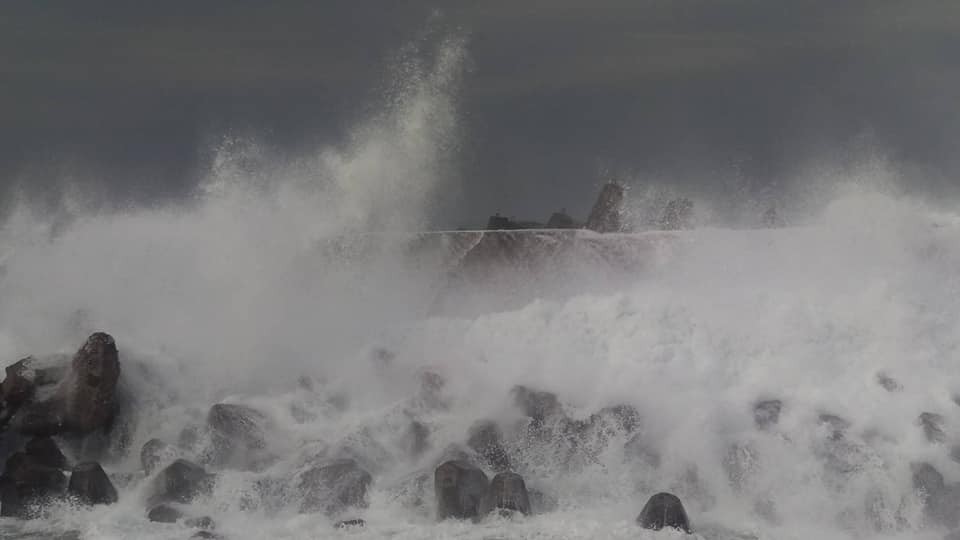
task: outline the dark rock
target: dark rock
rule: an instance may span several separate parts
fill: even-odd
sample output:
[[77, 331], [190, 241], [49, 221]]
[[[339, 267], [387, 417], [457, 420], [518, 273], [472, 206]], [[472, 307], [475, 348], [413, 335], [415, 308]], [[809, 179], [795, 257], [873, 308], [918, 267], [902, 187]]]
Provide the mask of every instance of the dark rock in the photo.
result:
[[502, 443], [502, 433], [498, 426], [492, 421], [479, 421], [469, 428], [467, 446], [476, 452], [488, 466], [496, 472], [506, 471], [510, 469], [510, 459]]
[[16, 407], [24, 403], [33, 397], [37, 385], [36, 382], [37, 375], [33, 366], [37, 361], [32, 357], [27, 357], [5, 368], [6, 377], [0, 385], [0, 400], [5, 401], [8, 406]]
[[754, 420], [755, 424], [758, 429], [765, 430], [770, 428], [778, 423], [782, 408], [782, 402], [776, 398], [771, 400], [764, 400], [757, 402], [754, 406]]
[[945, 443], [946, 437], [942, 428], [945, 421], [943, 416], [935, 413], [924, 412], [919, 416], [918, 421], [921, 426], [928, 441], [935, 443]]
[[556, 511], [559, 507], [559, 501], [554, 497], [540, 490], [533, 488], [528, 488], [528, 496], [530, 503], [531, 514], [541, 514]]
[[41, 436], [69, 433], [83, 435], [107, 428], [114, 416], [116, 407], [115, 397], [120, 371], [117, 349], [113, 338], [104, 333], [94, 333], [77, 352], [72, 361], [69, 370], [49, 398], [22, 406], [11, 420], [11, 428], [23, 434]]
[[884, 373], [878, 373], [876, 377], [877, 383], [887, 391], [890, 392], [898, 392], [903, 390], [903, 386], [897, 381]]
[[158, 439], [151, 439], [143, 445], [140, 455], [141, 464], [147, 475], [151, 474], [159, 467], [172, 462], [177, 459], [178, 455], [176, 448]]
[[203, 467], [182, 459], [178, 459], [161, 471], [154, 479], [151, 485], [148, 500], [150, 506], [168, 502], [190, 503], [196, 497], [202, 495], [208, 495], [212, 490], [215, 479], [214, 475], [206, 472]]
[[148, 521], [163, 523], [174, 523], [183, 518], [184, 516], [182, 512], [175, 508], [167, 504], [159, 504], [150, 509], [147, 515]]
[[367, 526], [365, 520], [357, 518], [359, 519], [352, 519], [340, 521], [335, 524], [334, 528], [338, 529], [359, 528]]
[[105, 472], [99, 464], [94, 462], [78, 464], [74, 469], [70, 479], [68, 490], [69, 494], [76, 498], [82, 503], [90, 505], [103, 504], [112, 504], [118, 501], [118, 494]]
[[39, 508], [48, 503], [63, 496], [67, 486], [67, 479], [59, 469], [43, 465], [24, 453], [17, 453], [7, 460], [4, 474], [0, 478], [0, 516], [28, 519], [37, 517]]
[[25, 447], [25, 453], [42, 465], [59, 469], [66, 469], [68, 465], [67, 459], [58, 447], [55, 441], [49, 437], [35, 437], [28, 442]]
[[531, 515], [531, 504], [524, 480], [520, 475], [512, 472], [501, 472], [495, 476], [491, 482], [488, 490], [481, 502], [480, 514], [485, 515], [495, 511], [504, 511], [517, 512], [527, 515]]
[[624, 192], [624, 188], [615, 182], [610, 182], [604, 185], [590, 213], [586, 223], [586, 228], [601, 233], [618, 232], [622, 230], [623, 225], [621, 221]]
[[66, 431], [66, 423], [63, 411], [63, 403], [55, 399], [29, 404], [20, 408], [10, 421], [10, 429], [25, 435], [44, 436], [58, 435]]
[[450, 518], [466, 519], [478, 517], [480, 504], [488, 489], [488, 478], [482, 470], [464, 461], [448, 461], [439, 466], [435, 471], [434, 484], [438, 508], [437, 513], [438, 521]]
[[89, 337], [87, 341], [74, 356], [70, 370], [56, 391], [63, 403], [63, 419], [67, 430], [80, 434], [89, 433], [105, 427], [112, 418], [115, 411], [115, 394], [120, 372], [117, 347], [113, 338], [106, 333], [95, 333]]
[[368, 504], [367, 492], [372, 482], [372, 476], [351, 459], [339, 459], [308, 470], [300, 477], [299, 488], [302, 497], [301, 512], [323, 512], [329, 515], [340, 512], [347, 508], [366, 508]]
[[211, 438], [212, 447], [206, 461], [215, 466], [245, 469], [261, 458], [266, 447], [265, 431], [268, 419], [260, 412], [247, 406], [231, 404], [215, 404], [210, 410], [207, 419], [207, 425]]
[[532, 419], [535, 426], [541, 426], [548, 420], [562, 415], [562, 408], [555, 394], [548, 392], [532, 390], [524, 386], [515, 386], [511, 391], [514, 402], [523, 412], [526, 416]]
[[208, 516], [202, 516], [200, 517], [189, 518], [184, 521], [184, 523], [187, 527], [208, 530], [212, 530], [216, 528], [215, 522]]
[[692, 529], [687, 515], [680, 499], [674, 495], [667, 493], [658, 493], [650, 498], [638, 517], [637, 522], [642, 528], [659, 531], [664, 528], [678, 529], [692, 535]]

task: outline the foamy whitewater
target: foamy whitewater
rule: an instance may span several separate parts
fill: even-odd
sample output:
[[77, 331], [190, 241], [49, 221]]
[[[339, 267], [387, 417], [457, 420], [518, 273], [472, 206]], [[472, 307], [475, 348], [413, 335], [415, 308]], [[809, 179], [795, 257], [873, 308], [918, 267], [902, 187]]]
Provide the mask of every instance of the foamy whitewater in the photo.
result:
[[[456, 187], [447, 183], [457, 139], [456, 96], [464, 47], [453, 40], [440, 47], [430, 63], [407, 62], [383, 112], [361, 123], [346, 143], [295, 163], [273, 164], [252, 144], [226, 144], [208, 182], [193, 202], [172, 208], [97, 214], [78, 201], [72, 220], [56, 226], [24, 205], [0, 228], [0, 360], [7, 365], [28, 354], [72, 353], [93, 330], [110, 331], [120, 347], [124, 404], [136, 422], [129, 448], [103, 463], [120, 490], [120, 503], [90, 510], [64, 507], [43, 523], [0, 519], [0, 535], [77, 530], [87, 539], [171, 539], [191, 536], [184, 526], [147, 522], [138, 450], [151, 437], [177, 442], [182, 429], [201, 424], [212, 403], [244, 403], [267, 413], [273, 424], [268, 443], [280, 461], [263, 472], [220, 471], [214, 494], [195, 506], [217, 522], [217, 532], [232, 540], [341, 538], [594, 539], [675, 538], [682, 533], [641, 531], [634, 520], [650, 494], [668, 490], [682, 498], [698, 536], [721, 539], [941, 539], [948, 531], [924, 519], [922, 494], [913, 488], [910, 464], [927, 460], [951, 482], [960, 480], [960, 464], [950, 460], [950, 446], [960, 442], [958, 355], [960, 344], [960, 219], [858, 182], [838, 190], [800, 226], [774, 230], [703, 228], [683, 232], [612, 235], [602, 241], [649, 243], [644, 267], [621, 276], [588, 260], [556, 282], [539, 275], [503, 294], [494, 283], [460, 296], [460, 310], [439, 310], [450, 267], [442, 252], [408, 250], [409, 233], [425, 227], [437, 199]], [[520, 417], [507, 396], [517, 383], [556, 393], [571, 417], [584, 418], [606, 405], [631, 404], [641, 412], [644, 450], [660, 460], [644, 459], [615, 439], [593, 459], [571, 466], [548, 454], [527, 456], [516, 465], [529, 484], [557, 499], [558, 509], [527, 518], [435, 523], [432, 488], [422, 508], [410, 504], [409, 478], [432, 468], [448, 444], [463, 444], [473, 421], [490, 418], [508, 427]], [[374, 476], [369, 508], [352, 513], [368, 521], [365, 529], [333, 530], [331, 517], [298, 513], [298, 500], [273, 501], [256, 488], [264, 480], [289, 478], [312, 456], [349, 450]], [[442, 374], [447, 409], [424, 405], [417, 381], [426, 369]], [[779, 425], [765, 432], [754, 426], [753, 403], [773, 398], [784, 401]], [[923, 411], [944, 415], [947, 443], [929, 443], [916, 419]], [[421, 457], [411, 457], [406, 433], [413, 417], [430, 428], [430, 447]], [[842, 441], [831, 439], [817, 417], [836, 414], [851, 424]], [[881, 373], [903, 387], [891, 393], [877, 382]], [[731, 455], [737, 455], [738, 479], [731, 482]], [[502, 306], [482, 299], [509, 296]]]

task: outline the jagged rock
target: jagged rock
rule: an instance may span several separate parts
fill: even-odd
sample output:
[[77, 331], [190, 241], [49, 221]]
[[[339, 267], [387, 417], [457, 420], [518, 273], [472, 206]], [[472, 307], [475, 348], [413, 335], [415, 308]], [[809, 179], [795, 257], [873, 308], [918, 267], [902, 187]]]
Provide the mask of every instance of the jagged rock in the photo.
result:
[[0, 385], [0, 397], [9, 406], [16, 407], [32, 398], [36, 389], [36, 373], [32, 366], [35, 362], [34, 357], [27, 357], [5, 368], [6, 377]]
[[624, 195], [624, 188], [612, 181], [604, 185], [591, 211], [586, 223], [586, 228], [600, 233], [617, 232], [622, 230], [621, 218]]
[[178, 458], [178, 452], [176, 448], [158, 439], [151, 439], [145, 443], [141, 450], [140, 457], [141, 464], [147, 475], [151, 474], [159, 467], [172, 462]]
[[154, 479], [151, 485], [148, 506], [154, 506], [161, 503], [169, 502], [190, 503], [196, 496], [209, 494], [212, 490], [215, 479], [214, 475], [206, 472], [203, 467], [182, 459], [178, 459], [161, 471]]
[[536, 391], [524, 386], [515, 386], [511, 391], [514, 402], [523, 412], [526, 416], [532, 419], [534, 427], [541, 427], [549, 420], [562, 415], [562, 408], [556, 395], [550, 392]]
[[523, 478], [518, 474], [511, 472], [501, 472], [495, 476], [491, 482], [488, 490], [481, 502], [480, 514], [485, 515], [495, 511], [519, 512], [525, 515], [531, 515], [531, 505], [528, 492]]
[[335, 524], [333, 528], [340, 529], [357, 528], [361, 528], [366, 526], [365, 520], [357, 518], [359, 519], [352, 519], [340, 521]]
[[113, 418], [116, 388], [120, 373], [117, 347], [113, 338], [106, 333], [95, 333], [89, 337], [87, 341], [75, 355], [69, 371], [57, 391], [64, 404], [64, 420], [67, 430], [80, 434], [89, 433], [104, 427]]
[[478, 517], [480, 502], [488, 490], [488, 478], [483, 471], [467, 462], [463, 461], [448, 461], [439, 466], [435, 471], [434, 484], [438, 508], [437, 513], [438, 521], [450, 518], [466, 519]]
[[120, 372], [117, 348], [112, 337], [104, 333], [92, 334], [75, 355], [65, 376], [49, 398], [22, 406], [11, 420], [11, 428], [26, 435], [44, 436], [64, 433], [87, 434], [107, 427], [115, 414], [115, 395]]
[[74, 469], [69, 482], [68, 493], [84, 504], [92, 505], [103, 504], [112, 504], [118, 501], [118, 494], [105, 472], [99, 464], [94, 462], [78, 464]]
[[947, 439], [942, 427], [945, 421], [943, 416], [935, 413], [924, 412], [919, 416], [918, 421], [921, 426], [928, 441], [935, 443], [943, 443]]
[[479, 421], [469, 428], [467, 446], [476, 452], [490, 468], [497, 472], [505, 471], [510, 469], [510, 459], [502, 443], [502, 433], [498, 426], [493, 421]]
[[207, 427], [210, 434], [212, 447], [206, 458], [207, 462], [215, 466], [245, 469], [263, 457], [263, 453], [266, 447], [266, 433], [267, 417], [255, 409], [246, 406], [233, 404], [216, 404], [211, 408], [207, 417]]
[[67, 486], [67, 477], [58, 469], [43, 465], [23, 452], [12, 455], [7, 461], [4, 474], [0, 478], [0, 516], [30, 519], [38, 516], [38, 508], [63, 496]]
[[147, 515], [149, 521], [161, 523], [174, 523], [183, 518], [183, 513], [177, 509], [167, 504], [158, 504], [150, 509]]
[[878, 373], [876, 377], [877, 383], [882, 387], [889, 392], [898, 392], [903, 390], [903, 386], [897, 381], [884, 373]]
[[24, 452], [39, 463], [46, 466], [65, 470], [68, 466], [67, 459], [58, 447], [55, 441], [49, 437], [35, 437], [26, 444]]
[[769, 400], [764, 400], [757, 402], [754, 406], [754, 421], [757, 428], [763, 430], [769, 429], [778, 423], [782, 408], [782, 402], [776, 398]]
[[642, 528], [659, 531], [664, 528], [675, 528], [692, 535], [692, 529], [687, 515], [680, 499], [671, 493], [658, 493], [650, 498], [638, 517], [637, 522]]
[[368, 505], [367, 492], [372, 482], [372, 476], [360, 467], [354, 459], [339, 459], [308, 470], [300, 476], [299, 489], [302, 497], [301, 512], [323, 512], [330, 515], [340, 512], [347, 508], [364, 508]]
[[528, 488], [528, 497], [532, 514], [541, 514], [556, 511], [559, 506], [559, 502], [556, 497], [554, 497], [540, 490], [533, 488]]

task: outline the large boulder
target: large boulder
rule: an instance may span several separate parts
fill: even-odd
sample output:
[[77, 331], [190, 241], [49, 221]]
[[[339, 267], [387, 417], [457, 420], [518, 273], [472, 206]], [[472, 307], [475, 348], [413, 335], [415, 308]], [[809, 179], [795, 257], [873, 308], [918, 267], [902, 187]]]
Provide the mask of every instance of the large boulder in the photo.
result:
[[366, 508], [368, 504], [367, 493], [372, 481], [372, 476], [351, 459], [339, 459], [309, 469], [300, 476], [298, 487], [302, 498], [301, 513], [322, 512], [328, 515], [333, 515], [349, 508]]
[[434, 477], [434, 484], [437, 502], [437, 517], [439, 521], [450, 518], [465, 519], [477, 518], [479, 516], [480, 504], [487, 491], [489, 482], [485, 472], [465, 461], [449, 461], [442, 464], [436, 469]]
[[61, 356], [54, 356], [43, 358], [27, 357], [5, 368], [5, 378], [0, 385], [0, 401], [5, 402], [8, 407], [16, 408], [34, 397], [38, 388], [54, 384], [60, 381], [66, 375], [66, 364]]
[[67, 459], [61, 451], [54, 440], [49, 437], [36, 437], [29, 440], [25, 446], [24, 452], [38, 463], [50, 467], [60, 469], [66, 469], [68, 465]]
[[687, 515], [680, 499], [671, 493], [658, 493], [650, 498], [638, 517], [637, 522], [642, 528], [658, 531], [665, 528], [671, 528], [680, 530], [692, 535], [692, 529]]
[[178, 458], [178, 452], [176, 448], [158, 439], [151, 439], [145, 443], [141, 450], [140, 457], [141, 464], [147, 475], [151, 474], [160, 467], [173, 462]]
[[62, 497], [66, 491], [67, 479], [59, 469], [44, 465], [24, 453], [17, 453], [7, 460], [4, 474], [0, 478], [0, 516], [28, 519], [38, 517], [41, 507]]
[[117, 502], [118, 498], [117, 491], [104, 470], [98, 463], [92, 462], [78, 464], [73, 470], [68, 487], [68, 493], [82, 503], [87, 505], [110, 504]]
[[491, 421], [479, 421], [469, 428], [467, 446], [476, 452], [488, 467], [496, 472], [508, 471], [511, 467], [510, 459], [503, 445], [503, 435], [497, 424]]
[[208, 473], [203, 467], [182, 459], [178, 459], [158, 473], [151, 485], [148, 500], [148, 506], [154, 506], [162, 503], [173, 502], [186, 504], [191, 502], [198, 496], [209, 494], [212, 490], [215, 480], [215, 475]]
[[209, 464], [219, 467], [243, 469], [249, 468], [263, 457], [266, 447], [266, 432], [268, 420], [264, 414], [250, 407], [242, 405], [221, 403], [211, 407], [207, 417], [207, 426], [210, 436], [211, 446], [205, 460]]
[[68, 431], [83, 434], [104, 428], [113, 417], [115, 410], [115, 395], [120, 373], [118, 352], [114, 339], [106, 333], [96, 333], [91, 336], [75, 355], [70, 370], [58, 389], [58, 393], [64, 404], [64, 422]]
[[147, 514], [147, 519], [150, 521], [160, 523], [174, 523], [183, 518], [184, 514], [176, 508], [168, 504], [162, 503], [151, 508]]
[[42, 436], [69, 433], [83, 435], [107, 428], [114, 416], [116, 407], [115, 397], [120, 371], [117, 348], [112, 337], [104, 333], [94, 333], [75, 355], [65, 376], [49, 397], [24, 404], [10, 420], [11, 428], [26, 435]]
[[512, 472], [501, 472], [494, 477], [486, 494], [481, 503], [480, 514], [485, 515], [495, 511], [506, 512], [518, 512], [525, 515], [531, 515], [531, 501], [524, 480], [520, 475]]

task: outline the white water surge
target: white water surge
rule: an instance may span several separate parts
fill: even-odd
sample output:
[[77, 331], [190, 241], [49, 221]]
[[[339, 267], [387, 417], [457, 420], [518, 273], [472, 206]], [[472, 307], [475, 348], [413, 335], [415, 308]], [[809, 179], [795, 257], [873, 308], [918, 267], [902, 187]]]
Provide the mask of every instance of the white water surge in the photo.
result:
[[[448, 42], [429, 66], [412, 65], [386, 112], [363, 123], [349, 143], [290, 166], [263, 164], [251, 149], [226, 151], [205, 192], [186, 207], [104, 214], [82, 212], [54, 235], [47, 220], [22, 207], [0, 231], [0, 359], [8, 364], [28, 354], [71, 352], [95, 329], [114, 335], [137, 422], [130, 451], [103, 465], [118, 476], [139, 470], [139, 447], [152, 436], [176, 443], [182, 429], [200, 422], [211, 404], [223, 401], [252, 405], [271, 417], [270, 449], [280, 460], [262, 473], [221, 471], [213, 496], [196, 504], [229, 539], [396, 538], [535, 539], [672, 538], [680, 533], [641, 531], [633, 521], [650, 494], [667, 489], [682, 497], [697, 533], [709, 538], [818, 539], [876, 538], [941, 539], [946, 530], [923, 519], [922, 496], [912, 485], [910, 463], [929, 461], [951, 482], [960, 480], [960, 465], [950, 459], [950, 447], [960, 442], [958, 347], [960, 343], [960, 228], [955, 217], [934, 214], [920, 204], [866, 189], [844, 190], [805, 227], [751, 231], [715, 229], [613, 236], [604, 242], [650, 242], [650, 257], [642, 269], [610, 280], [608, 269], [583, 263], [576, 286], [544, 287], [538, 275], [510, 291], [511, 304], [453, 316], [434, 309], [447, 284], [443, 257], [429, 250], [411, 257], [405, 241], [383, 233], [415, 230], [427, 222], [456, 144], [455, 95], [462, 45]], [[430, 488], [424, 508], [411, 507], [402, 480], [432, 467], [448, 444], [463, 443], [471, 423], [488, 417], [508, 427], [518, 416], [507, 395], [517, 383], [557, 393], [571, 417], [584, 418], [605, 405], [633, 404], [643, 416], [642, 442], [659, 460], [642, 459], [615, 439], [592, 460], [572, 466], [545, 455], [527, 456], [519, 465], [528, 484], [557, 498], [558, 509], [525, 519], [434, 523]], [[265, 479], [284, 480], [312, 455], [349, 450], [374, 476], [370, 508], [353, 513], [369, 523], [363, 530], [334, 531], [325, 515], [297, 513], [298, 500], [266, 498], [255, 486]], [[189, 538], [186, 528], [146, 521], [143, 480], [122, 484], [119, 504], [88, 510], [62, 508], [52, 521], [23, 523], [0, 519], [0, 533], [77, 529], [87, 538]], [[361, 253], [318, 248], [326, 238], [373, 230], [383, 239]], [[426, 369], [442, 374], [447, 408], [433, 408], [418, 398], [418, 376]], [[752, 407], [758, 399], [782, 399], [781, 421], [768, 432], [755, 428]], [[431, 447], [424, 455], [411, 458], [405, 433], [412, 417], [429, 427]], [[944, 415], [946, 443], [928, 443], [916, 419], [923, 411]], [[817, 418], [824, 413], [844, 418], [850, 425], [841, 441], [832, 439]], [[903, 387], [892, 393], [876, 382], [881, 372]], [[731, 481], [731, 455], [740, 474]]]

